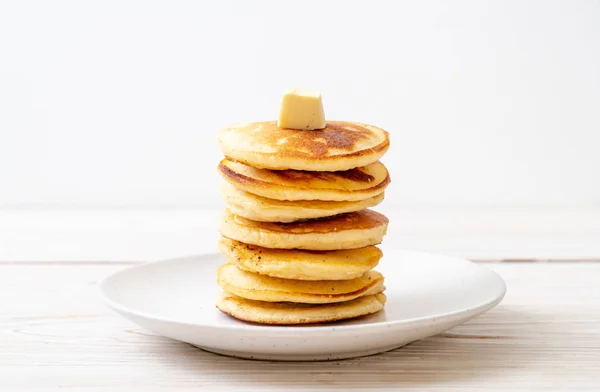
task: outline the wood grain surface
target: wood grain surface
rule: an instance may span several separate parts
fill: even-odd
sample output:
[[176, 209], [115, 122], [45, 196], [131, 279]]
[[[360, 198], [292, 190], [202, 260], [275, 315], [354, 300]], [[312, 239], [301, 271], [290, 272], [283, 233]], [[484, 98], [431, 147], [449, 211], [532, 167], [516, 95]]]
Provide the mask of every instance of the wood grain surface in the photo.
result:
[[310, 363], [285, 363], [252, 361], [228, 358], [204, 352], [189, 345], [157, 336], [128, 322], [104, 307], [97, 297], [96, 284], [104, 276], [125, 266], [123, 264], [21, 263], [0, 263], [0, 391], [37, 390], [138, 391], [188, 391], [205, 389], [210, 391], [355, 390], [396, 390], [402, 388], [437, 391], [458, 391], [481, 389], [496, 391], [515, 390], [600, 390], [600, 262], [576, 263], [490, 263], [486, 265], [502, 275], [507, 282], [508, 294], [498, 307], [479, 317], [446, 333], [408, 345], [392, 352], [365, 358], [332, 362]]

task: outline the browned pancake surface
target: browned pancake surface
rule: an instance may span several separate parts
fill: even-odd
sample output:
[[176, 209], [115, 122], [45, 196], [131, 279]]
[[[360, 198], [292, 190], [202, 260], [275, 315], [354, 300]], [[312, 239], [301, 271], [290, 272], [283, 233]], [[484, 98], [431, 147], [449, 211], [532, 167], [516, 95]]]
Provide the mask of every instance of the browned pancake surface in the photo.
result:
[[[316, 159], [334, 156], [360, 156], [365, 154], [384, 150], [389, 147], [389, 137], [386, 131], [381, 130], [382, 136], [373, 132], [374, 127], [352, 122], [328, 121], [325, 129], [310, 131], [300, 131], [292, 129], [279, 128], [276, 121], [267, 121], [269, 122], [249, 123], [237, 129], [239, 131], [252, 133], [255, 143], [274, 150], [280, 157], [298, 157]], [[260, 126], [261, 132], [253, 132]]]
[[274, 170], [254, 168], [241, 162], [237, 162], [230, 159], [223, 159], [219, 164], [218, 169], [221, 175], [229, 182], [266, 188], [278, 186], [306, 189], [327, 189], [344, 191], [348, 192], [353, 191], [369, 190], [371, 192], [378, 190], [383, 191], [390, 182], [390, 176], [382, 162], [375, 162], [366, 166], [343, 171], [327, 172], [318, 172], [294, 170]]
[[338, 232], [348, 230], [359, 230], [376, 228], [388, 224], [388, 218], [381, 214], [371, 210], [366, 209], [361, 211], [341, 215], [330, 218], [288, 223], [264, 222], [252, 221], [236, 215], [231, 215], [239, 224], [250, 229], [254, 229], [273, 232], [301, 234]]

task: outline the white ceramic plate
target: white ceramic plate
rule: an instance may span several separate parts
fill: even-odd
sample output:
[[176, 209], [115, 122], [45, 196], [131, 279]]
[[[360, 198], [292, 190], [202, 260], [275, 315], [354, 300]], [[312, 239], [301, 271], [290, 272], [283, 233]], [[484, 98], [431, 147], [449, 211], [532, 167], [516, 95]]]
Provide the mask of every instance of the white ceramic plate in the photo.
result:
[[101, 294], [107, 305], [131, 321], [160, 335], [188, 343], [205, 350], [226, 355], [256, 359], [281, 360], [331, 360], [369, 355], [391, 350], [411, 342], [440, 333], [492, 308], [502, 300], [505, 292], [505, 283], [496, 273], [469, 261], [424, 253], [388, 250], [377, 269], [385, 275], [388, 301], [383, 312], [356, 320], [330, 324], [306, 326], [262, 326], [238, 321], [218, 311], [214, 305], [215, 297], [220, 290], [215, 282], [216, 268], [224, 262], [223, 256], [214, 254], [152, 262], [128, 268], [109, 276], [100, 285]]

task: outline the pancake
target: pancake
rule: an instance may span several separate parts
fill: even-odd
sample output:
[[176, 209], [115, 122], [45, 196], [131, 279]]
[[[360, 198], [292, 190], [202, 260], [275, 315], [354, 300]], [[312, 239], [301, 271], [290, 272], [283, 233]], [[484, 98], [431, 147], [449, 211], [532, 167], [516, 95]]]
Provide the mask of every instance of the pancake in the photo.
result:
[[235, 215], [226, 209], [221, 217], [219, 224], [219, 232], [225, 237], [250, 244], [268, 248], [289, 249], [326, 250], [354, 249], [379, 244], [386, 233], [389, 220], [383, 215], [368, 209], [326, 219], [287, 223], [257, 222]]
[[266, 198], [241, 190], [227, 183], [223, 183], [221, 187], [221, 195], [227, 204], [227, 208], [235, 214], [255, 221], [274, 222], [281, 222], [285, 223], [303, 220], [327, 217], [345, 213], [359, 211], [366, 208], [375, 206], [382, 202], [384, 198], [384, 193], [381, 193], [371, 198], [357, 201], [320, 201], [316, 200], [304, 201], [292, 201], [278, 200]]
[[288, 250], [272, 249], [247, 244], [221, 236], [217, 247], [230, 263], [243, 270], [269, 276], [288, 279], [309, 280], [344, 280], [357, 278], [377, 266], [382, 256], [381, 250], [374, 246], [370, 246], [358, 249], [331, 251], [312, 251], [292, 249]]
[[283, 200], [313, 200], [336, 201], [353, 201], [369, 199], [383, 192], [390, 182], [390, 178], [387, 170], [381, 162], [375, 162], [366, 166], [345, 171], [325, 172], [311, 172], [292, 170], [275, 170], [259, 169], [228, 159], [223, 159], [218, 166], [219, 172], [226, 181], [237, 188], [250, 193], [272, 199]]
[[311, 281], [276, 278], [244, 271], [231, 264], [224, 264], [217, 270], [217, 282], [224, 291], [243, 298], [268, 302], [287, 302], [316, 304], [341, 302], [355, 299], [363, 296], [376, 294], [384, 291], [384, 278], [378, 271], [369, 271], [359, 278], [348, 280], [325, 280]]
[[226, 293], [222, 293], [217, 301], [217, 308], [223, 312], [235, 318], [246, 321], [264, 324], [282, 325], [305, 324], [329, 322], [355, 318], [378, 312], [382, 310], [386, 301], [386, 296], [382, 293], [361, 297], [351, 301], [332, 304], [311, 304], [277, 303], [249, 300]]
[[238, 124], [224, 129], [218, 135], [218, 146], [225, 156], [254, 167], [278, 170], [288, 169], [314, 171], [329, 171], [346, 170], [367, 165], [380, 159], [389, 148], [389, 133], [375, 126], [357, 123], [330, 121], [323, 130], [296, 130], [279, 128], [276, 121]]

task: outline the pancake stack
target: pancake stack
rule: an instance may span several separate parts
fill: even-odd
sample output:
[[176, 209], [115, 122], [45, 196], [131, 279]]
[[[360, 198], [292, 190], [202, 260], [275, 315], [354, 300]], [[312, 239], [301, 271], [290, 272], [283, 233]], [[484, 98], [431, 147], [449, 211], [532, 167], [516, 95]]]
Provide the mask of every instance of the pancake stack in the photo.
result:
[[384, 190], [391, 181], [386, 168], [379, 160], [389, 148], [389, 134], [382, 129], [369, 125], [346, 122], [327, 122], [325, 128], [317, 130], [300, 130], [280, 128], [276, 122], [256, 122], [236, 125], [222, 130], [219, 135], [219, 147], [225, 156], [217, 168], [224, 180], [220, 191], [227, 205], [221, 218], [219, 248], [228, 262], [217, 271], [217, 281], [223, 292], [217, 300], [217, 309], [238, 319], [263, 324], [302, 324], [328, 322], [358, 317], [382, 311], [386, 299], [383, 275], [374, 270], [383, 254], [375, 245], [380, 244], [387, 230], [388, 218], [368, 208], [378, 205], [384, 198]]

